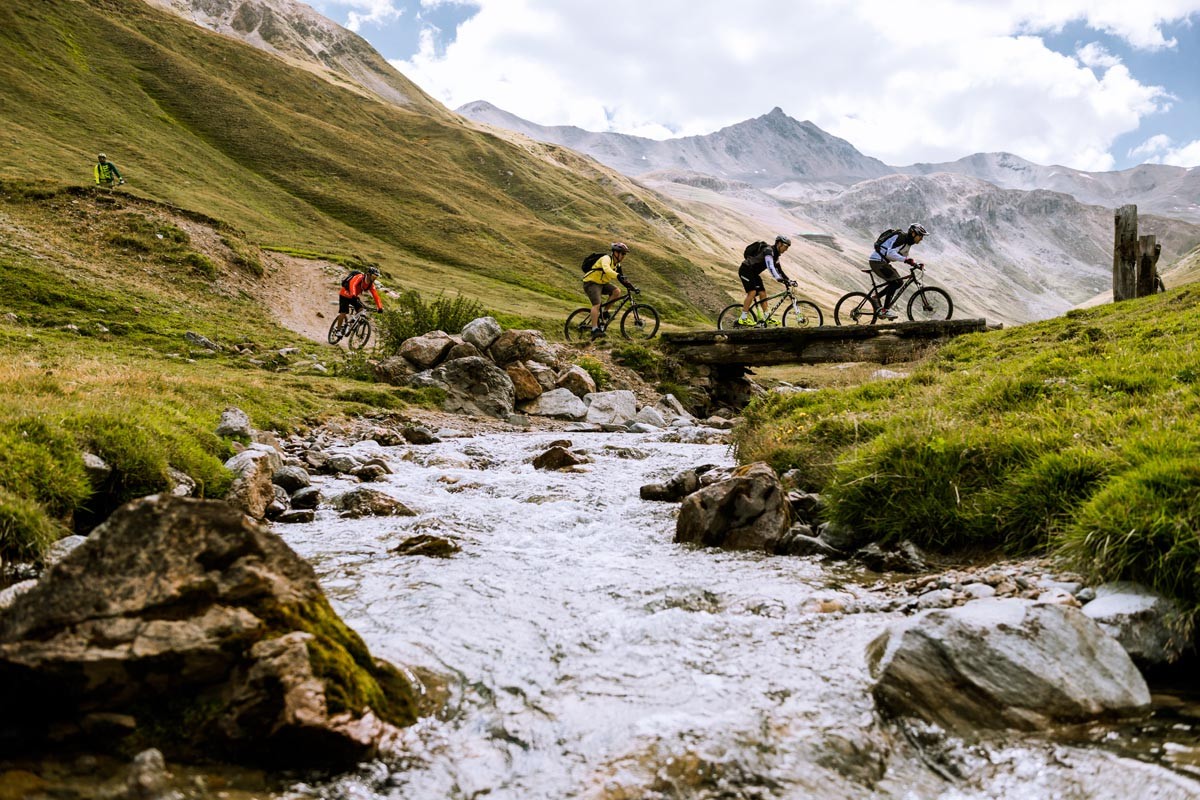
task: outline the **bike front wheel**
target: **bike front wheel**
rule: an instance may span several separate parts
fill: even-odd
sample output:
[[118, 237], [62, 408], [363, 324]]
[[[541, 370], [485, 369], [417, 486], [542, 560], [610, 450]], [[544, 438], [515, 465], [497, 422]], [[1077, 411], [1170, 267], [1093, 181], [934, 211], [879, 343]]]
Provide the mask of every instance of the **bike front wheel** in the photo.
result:
[[360, 316], [355, 322], [348, 335], [348, 344], [350, 348], [355, 350], [362, 349], [370, 339], [372, 331], [369, 319], [364, 316]]
[[658, 313], [652, 306], [645, 304], [634, 304], [621, 316], [620, 329], [623, 337], [632, 340], [642, 340], [652, 338], [658, 331], [660, 322]]
[[591, 308], [580, 308], [569, 314], [564, 327], [564, 336], [567, 341], [572, 342], [590, 341], [591, 337]]
[[334, 320], [331, 324], [327, 336], [327, 340], [330, 344], [335, 345], [340, 341], [344, 334], [344, 328], [338, 326], [336, 316]]
[[850, 292], [839, 299], [834, 310], [835, 323], [840, 326], [869, 325], [876, 323], [878, 309], [874, 300], [868, 294], [861, 292]]
[[742, 304], [731, 304], [722, 310], [718, 318], [718, 330], [734, 330], [737, 326], [736, 324], [742, 313]]
[[914, 293], [907, 306], [907, 316], [910, 321], [920, 321], [948, 320], [952, 317], [953, 309], [953, 303], [948, 293], [938, 287], [923, 287]]
[[823, 314], [817, 305], [809, 301], [796, 300], [793, 305], [784, 309], [781, 323], [783, 327], [817, 327], [823, 325]]

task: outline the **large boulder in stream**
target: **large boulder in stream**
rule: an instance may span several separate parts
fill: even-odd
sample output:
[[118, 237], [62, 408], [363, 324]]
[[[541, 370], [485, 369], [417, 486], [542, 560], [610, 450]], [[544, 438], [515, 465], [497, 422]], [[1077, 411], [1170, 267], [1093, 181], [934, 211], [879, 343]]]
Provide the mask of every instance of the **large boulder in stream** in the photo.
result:
[[917, 716], [964, 737], [986, 728], [1046, 729], [1056, 724], [1135, 715], [1149, 710], [1150, 697], [1145, 681], [1123, 648], [1078, 609], [1056, 604], [1040, 604], [1018, 599], [983, 599], [950, 609], [924, 612], [885, 632], [868, 646], [868, 665], [877, 681], [872, 691], [879, 706], [896, 715]]
[[757, 462], [736, 469], [729, 478], [694, 492], [684, 499], [677, 522], [675, 543], [693, 543], [730, 549], [761, 550], [774, 553], [791, 525], [790, 510], [785, 492], [774, 470], [767, 463]]
[[74, 742], [129, 753], [154, 745], [173, 759], [211, 758], [307, 769], [316, 766], [347, 767], [372, 755], [383, 738], [415, 720], [415, 689], [397, 669], [372, 658], [363, 642], [332, 610], [310, 566], [276, 536], [224, 502], [154, 495], [123, 506], [0, 615], [0, 749]]
[[513, 413], [515, 397], [514, 385], [508, 374], [488, 358], [480, 357], [466, 357], [447, 362], [434, 369], [416, 374], [409, 381], [409, 386], [416, 388], [435, 387], [442, 389], [448, 394], [442, 406], [445, 411], [481, 416], [491, 416], [505, 419]]

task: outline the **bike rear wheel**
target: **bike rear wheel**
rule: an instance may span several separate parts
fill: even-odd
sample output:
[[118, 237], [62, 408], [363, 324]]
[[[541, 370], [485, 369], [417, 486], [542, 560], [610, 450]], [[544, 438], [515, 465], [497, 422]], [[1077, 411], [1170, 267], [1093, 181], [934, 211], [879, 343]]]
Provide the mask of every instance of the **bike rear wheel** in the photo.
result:
[[372, 332], [370, 320], [365, 316], [360, 315], [355, 321], [348, 334], [348, 344], [350, 348], [356, 350], [361, 349], [366, 345], [370, 338]]
[[868, 294], [861, 292], [850, 292], [839, 299], [834, 310], [835, 323], [840, 326], [867, 325], [875, 324], [877, 317], [878, 309], [874, 300]]
[[[823, 314], [816, 304], [809, 301], [796, 300], [794, 306], [788, 306], [783, 310], [782, 319], [782, 327], [815, 327], [823, 325]], [[793, 313], [794, 309], [799, 313]]]
[[652, 338], [658, 331], [660, 322], [658, 313], [652, 306], [645, 304], [634, 304], [621, 316], [620, 329], [623, 337], [632, 340], [642, 340]]
[[567, 341], [572, 342], [589, 341], [591, 337], [591, 308], [580, 308], [569, 314], [564, 327], [564, 336]]
[[948, 320], [952, 317], [953, 309], [953, 303], [948, 293], [938, 287], [924, 287], [914, 293], [907, 306], [907, 315], [909, 320], [914, 321]]
[[730, 304], [722, 310], [718, 318], [718, 330], [733, 330], [737, 328], [736, 324], [742, 312], [742, 304]]
[[335, 345], [340, 341], [344, 334], [344, 327], [339, 327], [335, 316], [335, 318], [331, 324], [327, 336], [327, 340], [330, 344]]

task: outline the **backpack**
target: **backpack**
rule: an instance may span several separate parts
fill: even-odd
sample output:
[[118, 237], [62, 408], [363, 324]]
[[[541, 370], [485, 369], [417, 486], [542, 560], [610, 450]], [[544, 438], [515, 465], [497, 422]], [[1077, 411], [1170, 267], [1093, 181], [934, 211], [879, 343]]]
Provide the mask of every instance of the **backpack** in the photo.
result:
[[747, 245], [743, 252], [744, 259], [749, 260], [757, 257], [770, 247], [765, 241], [756, 241]]
[[599, 259], [608, 254], [601, 252], [590, 254], [583, 259], [581, 266], [582, 272], [585, 274], [590, 272], [597, 268], [594, 266]]
[[904, 234], [903, 230], [890, 228], [883, 231], [876, 239], [874, 243], [874, 250], [881, 256], [883, 257], [882, 246], [890, 237]]
[[355, 270], [350, 272], [347, 276], [342, 279], [341, 284], [342, 288], [349, 291], [350, 283], [354, 277], [364, 274], [360, 271]]

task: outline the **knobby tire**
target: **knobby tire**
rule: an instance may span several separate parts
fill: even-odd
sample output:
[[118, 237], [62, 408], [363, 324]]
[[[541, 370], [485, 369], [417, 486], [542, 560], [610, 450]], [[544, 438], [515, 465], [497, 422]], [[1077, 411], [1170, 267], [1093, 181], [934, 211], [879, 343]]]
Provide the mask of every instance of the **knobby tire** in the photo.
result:
[[[914, 293], [907, 306], [907, 316], [910, 321], [950, 320], [953, 313], [953, 304], [948, 292], [936, 287], [924, 287]], [[928, 310], [925, 305], [929, 305]]]
[[587, 341], [591, 340], [590, 308], [579, 308], [569, 315], [564, 326], [564, 336], [567, 341], [572, 342]]
[[781, 320], [782, 327], [817, 327], [823, 325], [823, 314], [817, 305], [809, 301], [795, 300], [795, 308], [799, 310], [801, 317], [798, 319], [791, 305], [785, 307]]
[[874, 300], [864, 292], [851, 292], [841, 297], [835, 307], [834, 312], [835, 324], [840, 326], [869, 325], [875, 324], [878, 311]]
[[653, 338], [659, 329], [660, 321], [658, 312], [651, 306], [646, 304], [634, 304], [621, 316], [620, 329], [623, 337], [630, 340], [640, 340]]

